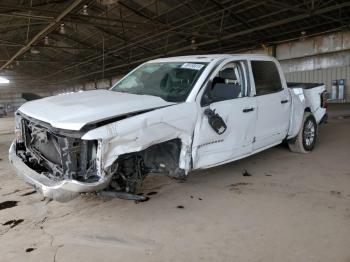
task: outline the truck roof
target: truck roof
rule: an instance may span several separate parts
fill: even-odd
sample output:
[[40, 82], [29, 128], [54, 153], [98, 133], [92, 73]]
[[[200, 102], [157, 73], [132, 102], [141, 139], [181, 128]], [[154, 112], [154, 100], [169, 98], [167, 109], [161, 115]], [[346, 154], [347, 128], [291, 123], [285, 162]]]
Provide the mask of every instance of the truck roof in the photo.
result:
[[274, 58], [272, 57], [267, 55], [261, 54], [205, 54], [203, 55], [197, 55], [181, 56], [162, 58], [155, 59], [153, 60], [148, 61], [151, 62], [169, 62], [182, 61], [203, 62], [209, 62], [220, 59], [224, 59], [232, 57], [240, 58], [245, 59], [249, 58], [250, 59], [254, 58], [258, 58], [262, 59], [263, 58], [267, 60], [271, 60]]

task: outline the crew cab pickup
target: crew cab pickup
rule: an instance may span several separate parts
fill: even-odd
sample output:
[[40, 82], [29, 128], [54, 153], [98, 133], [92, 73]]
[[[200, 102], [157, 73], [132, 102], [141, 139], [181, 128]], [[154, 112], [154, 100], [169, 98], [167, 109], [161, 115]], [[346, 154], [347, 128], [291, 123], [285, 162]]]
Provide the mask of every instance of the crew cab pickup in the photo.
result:
[[16, 113], [15, 138], [9, 151], [9, 159], [17, 173], [41, 192], [46, 197], [61, 201], [66, 201], [81, 193], [92, 192], [119, 192], [131, 194], [135, 193], [146, 176], [151, 173], [160, 173], [176, 178], [183, 179], [192, 170], [208, 168], [243, 158], [287, 141], [292, 152], [306, 153], [313, 150], [316, 142], [318, 126], [326, 117], [325, 85], [321, 84], [287, 84], [280, 65], [275, 58], [263, 55], [204, 55], [156, 59], [142, 64], [128, 74], [108, 90], [95, 90], [55, 96], [27, 102]]

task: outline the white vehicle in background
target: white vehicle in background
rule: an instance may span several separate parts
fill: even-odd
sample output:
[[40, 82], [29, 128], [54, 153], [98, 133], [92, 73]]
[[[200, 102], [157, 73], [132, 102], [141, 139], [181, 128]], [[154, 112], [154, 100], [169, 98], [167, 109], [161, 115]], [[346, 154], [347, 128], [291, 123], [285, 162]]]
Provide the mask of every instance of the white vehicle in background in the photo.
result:
[[115, 192], [117, 196], [132, 197], [147, 174], [159, 172], [178, 178], [183, 178], [192, 170], [212, 167], [245, 157], [287, 141], [292, 151], [303, 153], [313, 150], [316, 142], [318, 125], [326, 116], [325, 86], [321, 84], [287, 84], [278, 61], [271, 57], [262, 55], [203, 55], [166, 58], [156, 59], [143, 64], [132, 71], [109, 90], [98, 90], [51, 97], [26, 103], [16, 113], [16, 137], [11, 146], [9, 154], [10, 161], [17, 172], [46, 196], [61, 201], [66, 201], [83, 192]]

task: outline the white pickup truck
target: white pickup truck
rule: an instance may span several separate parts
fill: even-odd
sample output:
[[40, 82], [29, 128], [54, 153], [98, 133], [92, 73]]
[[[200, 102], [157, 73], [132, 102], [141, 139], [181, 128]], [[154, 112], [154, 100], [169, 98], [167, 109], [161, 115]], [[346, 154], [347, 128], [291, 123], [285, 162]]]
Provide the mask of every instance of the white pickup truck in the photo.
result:
[[295, 152], [306, 153], [314, 148], [317, 136], [318, 125], [326, 116], [325, 86], [321, 84], [287, 84], [278, 61], [272, 57], [261, 55], [203, 55], [166, 58], [156, 59], [142, 64], [125, 76], [109, 90], [94, 90], [50, 97], [28, 102], [18, 109], [16, 116], [15, 138], [9, 151], [9, 159], [18, 174], [35, 187], [47, 197], [62, 201], [71, 199], [80, 193], [89, 192], [117, 192], [131, 195], [137, 190], [148, 173], [161, 173], [177, 178], [184, 178], [190, 170], [209, 168], [245, 157], [287, 141], [291, 150]]

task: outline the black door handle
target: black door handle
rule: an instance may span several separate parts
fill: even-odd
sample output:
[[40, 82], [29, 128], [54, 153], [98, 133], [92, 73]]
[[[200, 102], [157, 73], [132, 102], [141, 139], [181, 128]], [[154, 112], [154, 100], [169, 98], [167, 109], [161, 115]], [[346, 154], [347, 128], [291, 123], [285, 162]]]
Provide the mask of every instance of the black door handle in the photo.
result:
[[289, 101], [287, 98], [286, 100], [282, 100], [281, 103], [282, 104], [288, 103]]
[[254, 111], [254, 108], [252, 107], [250, 108], [244, 108], [243, 111], [245, 113], [249, 112]]

